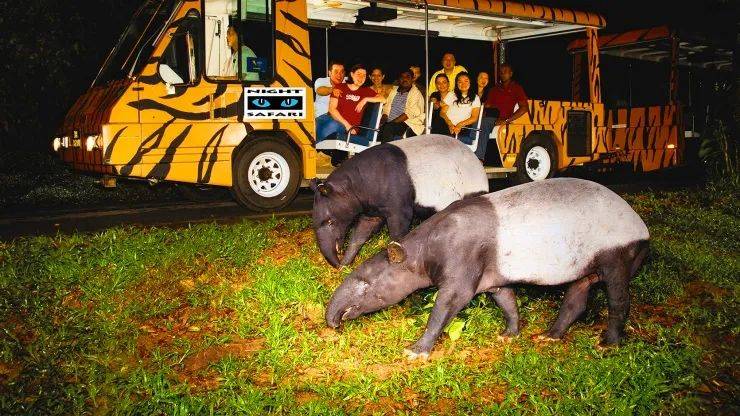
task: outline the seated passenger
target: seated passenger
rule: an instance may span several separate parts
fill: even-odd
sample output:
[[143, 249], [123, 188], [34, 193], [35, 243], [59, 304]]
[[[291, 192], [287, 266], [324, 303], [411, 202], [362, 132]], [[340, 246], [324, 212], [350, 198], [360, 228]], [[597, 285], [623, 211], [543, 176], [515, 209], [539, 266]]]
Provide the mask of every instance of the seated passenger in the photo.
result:
[[462, 72], [467, 72], [466, 67], [456, 64], [456, 59], [453, 53], [448, 52], [443, 55], [441, 63], [442, 63], [443, 68], [432, 74], [431, 80], [428, 89], [429, 93], [433, 93], [436, 89], [435, 82], [436, 76], [440, 74], [446, 74], [449, 80], [455, 80], [458, 74]]
[[426, 86], [420, 79], [422, 74], [421, 67], [417, 65], [410, 65], [409, 68], [413, 75], [413, 82], [416, 87], [420, 90], [423, 96], [427, 95], [426, 94]]
[[451, 93], [449, 90], [449, 78], [443, 73], [436, 76], [434, 80], [437, 91], [430, 94], [430, 102], [433, 103], [433, 108], [430, 121], [430, 132], [434, 134], [438, 134], [449, 135], [449, 130], [446, 120], [442, 116], [441, 111], [442, 107], [446, 106], [444, 99]]
[[[238, 77], [241, 73], [241, 79], [248, 81], [259, 81], [260, 77], [258, 72], [252, 72], [248, 71], [248, 58], [257, 58], [257, 55], [245, 44], [241, 44], [239, 33], [236, 25], [229, 25], [227, 31], [227, 44], [231, 51], [231, 54], [223, 64], [221, 68], [221, 76], [226, 77]], [[238, 71], [239, 65], [239, 60], [241, 60], [241, 71]]]
[[[513, 75], [513, 70], [510, 64], [502, 64], [499, 69], [500, 82], [488, 92], [485, 103], [485, 107], [498, 112], [498, 119], [495, 125], [507, 125], [521, 116], [528, 113], [528, 99], [524, 90], [521, 85], [512, 79]], [[515, 105], [518, 105], [518, 109], [514, 111]]]
[[372, 68], [370, 75], [371, 84], [370, 88], [378, 94], [384, 96], [382, 97], [387, 98], [390, 91], [393, 86], [388, 84], [384, 84], [385, 74], [381, 67], [376, 66]]
[[393, 86], [387, 99], [383, 109], [383, 113], [384, 123], [381, 128], [379, 135], [381, 141], [385, 142], [395, 140], [403, 137], [404, 135], [409, 136], [418, 135], [422, 133], [424, 129], [424, 115], [425, 111], [424, 98], [419, 90], [413, 83], [413, 74], [409, 71], [403, 71], [399, 77], [398, 86]]
[[352, 84], [339, 84], [335, 89], [337, 93], [332, 93], [330, 100], [328, 113], [330, 117], [318, 117], [316, 128], [318, 142], [332, 136], [343, 139], [348, 131], [355, 135], [359, 132], [351, 127], [360, 125], [362, 118], [362, 111], [366, 102], [383, 102], [385, 99], [370, 88], [363, 86], [367, 78], [367, 73], [365, 67], [359, 64], [352, 67], [350, 74]]
[[[457, 77], [453, 94], [448, 94], [444, 101], [446, 106], [442, 108], [441, 113], [446, 122], [451, 135], [458, 135], [458, 139], [468, 144], [472, 143], [476, 132], [469, 129], [463, 129], [463, 127], [476, 128], [481, 105], [480, 99], [471, 89], [471, 83], [470, 78], [467, 72], [461, 72]], [[485, 157], [485, 146], [481, 146], [481, 142], [487, 142], [492, 127], [489, 125], [481, 124], [481, 131], [478, 137], [478, 145], [475, 152], [477, 157], [482, 161]]]
[[314, 87], [316, 95], [314, 103], [314, 117], [317, 119], [321, 117], [330, 118], [328, 112], [330, 97], [335, 89], [344, 82], [345, 75], [345, 71], [343, 63], [334, 60], [329, 62], [328, 77], [319, 78], [314, 82]]

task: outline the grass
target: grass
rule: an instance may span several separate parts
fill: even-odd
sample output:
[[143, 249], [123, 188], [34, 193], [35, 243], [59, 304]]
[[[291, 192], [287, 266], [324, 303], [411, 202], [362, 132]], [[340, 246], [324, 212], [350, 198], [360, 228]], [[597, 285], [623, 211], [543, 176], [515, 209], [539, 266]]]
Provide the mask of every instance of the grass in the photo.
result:
[[[555, 319], [563, 289], [518, 288], [520, 313], [525, 324], [522, 335], [510, 343], [499, 343], [494, 336], [504, 328], [502, 312], [485, 296], [479, 296], [457, 318], [465, 325], [458, 339], [442, 336], [428, 363], [407, 363], [400, 352], [422, 334], [435, 290], [416, 292], [398, 306], [348, 323], [339, 331], [328, 329], [323, 321], [324, 305], [347, 272], [328, 268], [316, 248], [308, 218], [222, 225], [200, 225], [178, 230], [150, 228], [114, 228], [98, 234], [29, 238], [0, 244], [0, 414], [120, 413], [125, 414], [471, 414], [737, 414], [737, 336], [740, 331], [738, 298], [740, 267], [736, 190], [720, 188], [699, 191], [646, 192], [625, 197], [647, 221], [652, 235], [652, 257], [632, 283], [633, 302], [626, 341], [620, 348], [601, 350], [595, 346], [605, 323], [605, 296], [596, 292], [586, 316], [572, 327], [564, 343], [540, 344], [530, 339]], [[365, 247], [360, 256], [363, 260], [382, 248], [389, 238], [382, 234]]]

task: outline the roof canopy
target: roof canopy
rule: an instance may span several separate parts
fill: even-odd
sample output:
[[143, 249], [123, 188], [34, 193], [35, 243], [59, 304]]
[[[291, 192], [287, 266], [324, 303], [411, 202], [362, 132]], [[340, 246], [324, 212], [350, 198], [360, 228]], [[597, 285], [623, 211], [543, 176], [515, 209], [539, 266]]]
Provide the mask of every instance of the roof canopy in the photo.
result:
[[[505, 1], [461, 0], [429, 0], [429, 29], [432, 36], [482, 40], [515, 40], [556, 35], [581, 31], [588, 27], [600, 28], [606, 26], [605, 18], [595, 13], [581, 12]], [[398, 10], [396, 19], [379, 22], [364, 21], [361, 27], [356, 25], [358, 10], [370, 6], [370, 1], [354, 0], [308, 0], [308, 16], [311, 24], [315, 26], [332, 26], [342, 28], [402, 33], [419, 33], [425, 29], [425, 17], [424, 2], [416, 0], [382, 0], [377, 2], [378, 7]]]
[[[724, 70], [730, 70], [732, 66], [733, 52], [729, 46], [713, 40], [682, 32], [672, 33], [669, 27], [665, 26], [635, 30], [618, 34], [600, 35], [599, 40], [599, 49], [602, 54], [641, 60], [659, 62], [668, 62], [671, 57], [671, 39], [673, 35], [678, 36], [679, 46], [679, 65], [709, 69]], [[585, 48], [586, 44], [584, 39], [577, 39], [568, 44], [568, 50], [572, 53], [582, 52]]]

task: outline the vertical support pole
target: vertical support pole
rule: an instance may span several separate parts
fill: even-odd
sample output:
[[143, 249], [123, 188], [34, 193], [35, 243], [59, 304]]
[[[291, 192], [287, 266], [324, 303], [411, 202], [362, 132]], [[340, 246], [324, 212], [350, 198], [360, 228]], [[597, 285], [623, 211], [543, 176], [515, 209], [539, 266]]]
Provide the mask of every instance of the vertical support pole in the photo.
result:
[[671, 32], [671, 45], [670, 68], [669, 102], [673, 105], [677, 104], [679, 100], [679, 70], [678, 66], [679, 58], [679, 43], [678, 38], [675, 32]]
[[493, 70], [492, 79], [494, 85], [498, 84], [499, 73], [499, 44], [501, 40], [497, 39], [492, 42], [493, 56]]
[[499, 64], [502, 64], [507, 62], [506, 55], [506, 41], [499, 41]]
[[683, 116], [683, 110], [679, 101], [679, 40], [675, 31], [671, 31], [671, 45], [670, 68], [669, 104], [675, 107], [675, 120], [677, 132], [676, 145], [673, 162], [677, 165], [683, 163], [685, 146], [685, 132]]
[[326, 66], [325, 71], [328, 75], [329, 69], [329, 39], [328, 35], [329, 33], [329, 29], [327, 26], [325, 29], [325, 66]]
[[601, 93], [600, 76], [599, 57], [598, 38], [597, 29], [593, 28], [586, 28], [587, 40], [587, 50], [589, 78], [589, 88], [590, 102], [595, 104], [597, 103], [601, 103]]
[[575, 103], [576, 102], [582, 101], [582, 96], [581, 89], [583, 74], [583, 53], [574, 53], [573, 56], [573, 64], [571, 85], [572, 99]]
[[[430, 76], [429, 71], [429, 13], [428, 4], [427, 0], [424, 0], [425, 16], [425, 31], [424, 35], [425, 45], [425, 70], [424, 74], [425, 78], [425, 109], [428, 108], [429, 98], [429, 94], [430, 94], [428, 86], [430, 81], [429, 76]], [[430, 134], [429, 127], [430, 123], [425, 120], [425, 134]], [[427, 114], [426, 117], [431, 117], [431, 114]]]

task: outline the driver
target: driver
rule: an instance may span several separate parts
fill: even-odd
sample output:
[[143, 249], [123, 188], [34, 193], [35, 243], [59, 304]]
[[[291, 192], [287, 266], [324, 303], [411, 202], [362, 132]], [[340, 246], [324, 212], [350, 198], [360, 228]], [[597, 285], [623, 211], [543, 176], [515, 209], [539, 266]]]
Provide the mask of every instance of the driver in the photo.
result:
[[241, 57], [241, 69], [242, 79], [246, 81], [260, 81], [259, 72], [251, 72], [247, 70], [247, 66], [248, 58], [258, 58], [251, 48], [244, 44], [240, 46], [239, 32], [236, 26], [232, 24], [228, 26], [226, 40], [231, 54], [224, 62], [221, 69], [221, 75], [225, 77], [236, 77], [240, 74], [237, 69], [239, 64], [239, 56], [237, 52], [240, 51]]

